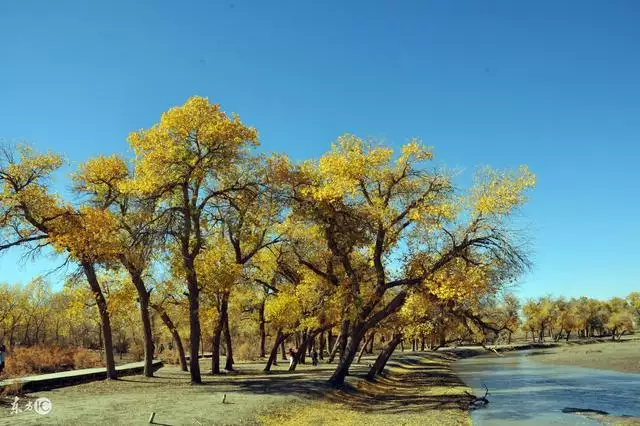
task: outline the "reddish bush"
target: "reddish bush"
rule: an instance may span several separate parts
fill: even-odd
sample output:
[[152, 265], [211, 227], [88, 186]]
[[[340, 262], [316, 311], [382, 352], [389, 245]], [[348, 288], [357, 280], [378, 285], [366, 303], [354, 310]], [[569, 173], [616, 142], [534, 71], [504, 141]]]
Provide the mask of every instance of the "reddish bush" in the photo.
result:
[[16, 347], [11, 350], [6, 357], [5, 370], [4, 375], [11, 377], [15, 377], [49, 373], [68, 370], [100, 366], [102, 364], [100, 355], [93, 351], [82, 348], [63, 348], [52, 346], [34, 346], [32, 347]]

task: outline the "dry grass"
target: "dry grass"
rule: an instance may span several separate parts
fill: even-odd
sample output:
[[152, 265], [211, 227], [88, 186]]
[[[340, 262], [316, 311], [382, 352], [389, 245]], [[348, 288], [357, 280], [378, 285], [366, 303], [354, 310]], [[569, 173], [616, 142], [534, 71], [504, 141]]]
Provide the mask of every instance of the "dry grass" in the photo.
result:
[[46, 346], [35, 346], [31, 347], [16, 347], [8, 354], [2, 378], [11, 377], [17, 377], [38, 374], [43, 374], [76, 369], [95, 367], [101, 366], [102, 362], [99, 353], [82, 348], [65, 348]]

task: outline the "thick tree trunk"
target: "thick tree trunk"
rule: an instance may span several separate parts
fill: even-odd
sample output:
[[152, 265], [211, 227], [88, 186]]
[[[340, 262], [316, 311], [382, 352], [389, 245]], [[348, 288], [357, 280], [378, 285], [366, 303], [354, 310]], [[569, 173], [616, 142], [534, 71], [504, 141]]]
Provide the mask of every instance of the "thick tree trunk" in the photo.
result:
[[228, 313], [228, 308], [226, 313], [225, 311], [224, 333], [226, 344], [226, 358], [225, 369], [228, 371], [233, 371], [234, 360], [233, 356], [232, 343], [230, 331]]
[[82, 265], [85, 275], [90, 286], [97, 304], [99, 312], [101, 325], [101, 334], [103, 342], [107, 374], [107, 379], [117, 379], [113, 349], [112, 333], [109, 313], [107, 303], [97, 278], [94, 265], [89, 262], [83, 262]]
[[264, 358], [266, 355], [266, 341], [265, 318], [265, 300], [262, 300], [259, 306], [259, 321], [260, 343], [260, 357]]
[[345, 377], [349, 374], [349, 369], [354, 359], [365, 332], [364, 324], [356, 324], [352, 329], [347, 339], [344, 349], [341, 353], [340, 359], [329, 381], [334, 386], [343, 386]]
[[151, 303], [151, 307], [158, 312], [162, 320], [165, 325], [169, 330], [172, 336], [177, 349], [178, 350], [180, 366], [182, 371], [188, 371], [185, 353], [183, 344], [180, 336], [174, 324], [171, 319], [163, 308], [159, 305]]
[[402, 335], [397, 333], [393, 338], [381, 352], [366, 376], [367, 380], [374, 380], [377, 375], [382, 373], [387, 363], [398, 344], [402, 341]]
[[282, 340], [280, 344], [282, 360], [285, 361], [287, 360], [287, 357], [285, 345], [286, 338]]
[[201, 335], [199, 315], [199, 288], [194, 265], [192, 259], [186, 258], [185, 263], [186, 275], [188, 287], [189, 310], [190, 332], [189, 342], [190, 350], [190, 368], [191, 384], [201, 384], [202, 382], [200, 370], [199, 359], [200, 341]]

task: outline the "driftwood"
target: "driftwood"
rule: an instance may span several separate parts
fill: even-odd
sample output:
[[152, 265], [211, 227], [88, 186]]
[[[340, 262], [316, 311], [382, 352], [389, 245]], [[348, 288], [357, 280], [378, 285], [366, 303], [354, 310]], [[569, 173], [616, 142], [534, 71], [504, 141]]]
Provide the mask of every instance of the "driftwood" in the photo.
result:
[[490, 402], [487, 398], [489, 394], [488, 387], [484, 384], [481, 385], [485, 389], [485, 393], [483, 397], [478, 397], [466, 391], [465, 392], [472, 400], [471, 399], [469, 409], [476, 409], [481, 408], [485, 406]]
[[605, 411], [595, 409], [581, 408], [570, 407], [566, 407], [562, 409], [563, 414], [564, 413], [585, 414], [591, 414], [608, 415], [609, 413]]

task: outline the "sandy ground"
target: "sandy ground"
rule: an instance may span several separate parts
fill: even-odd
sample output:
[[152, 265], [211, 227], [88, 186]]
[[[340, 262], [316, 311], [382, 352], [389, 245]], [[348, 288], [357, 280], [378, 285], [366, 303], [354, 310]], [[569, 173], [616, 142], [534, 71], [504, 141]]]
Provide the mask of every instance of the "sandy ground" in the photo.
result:
[[540, 362], [564, 365], [570, 365], [607, 370], [613, 370], [623, 372], [640, 373], [640, 340], [623, 340], [619, 342], [613, 342], [593, 343], [587, 344], [576, 342], [571, 342], [555, 347], [534, 351], [535, 360]]
[[[337, 392], [326, 384], [333, 366], [324, 364], [318, 367], [303, 364], [297, 373], [287, 373], [284, 362], [269, 375], [262, 374], [263, 363], [239, 363], [235, 366], [239, 372], [220, 376], [203, 375], [204, 385], [191, 387], [188, 374], [173, 366], [167, 366], [156, 372], [156, 377], [131, 376], [109, 382], [96, 382], [25, 395], [19, 401], [19, 407], [24, 409], [26, 403], [44, 396], [52, 402], [53, 410], [45, 416], [30, 412], [11, 414], [12, 397], [4, 397], [0, 405], [0, 425], [82, 424], [135, 425], [147, 424], [151, 412], [156, 412], [154, 424], [175, 425], [278, 424], [293, 422], [303, 425], [312, 424], [360, 424], [365, 421], [372, 425], [397, 424], [471, 424], [466, 408], [468, 399], [463, 393], [466, 389], [449, 368], [451, 359], [441, 354], [396, 354], [386, 377], [373, 384], [366, 382], [358, 377], [366, 372], [366, 364], [373, 360], [363, 358], [362, 364], [353, 366], [348, 388]], [[202, 372], [210, 370], [210, 359], [201, 361]], [[226, 393], [226, 404], [221, 402]]]

